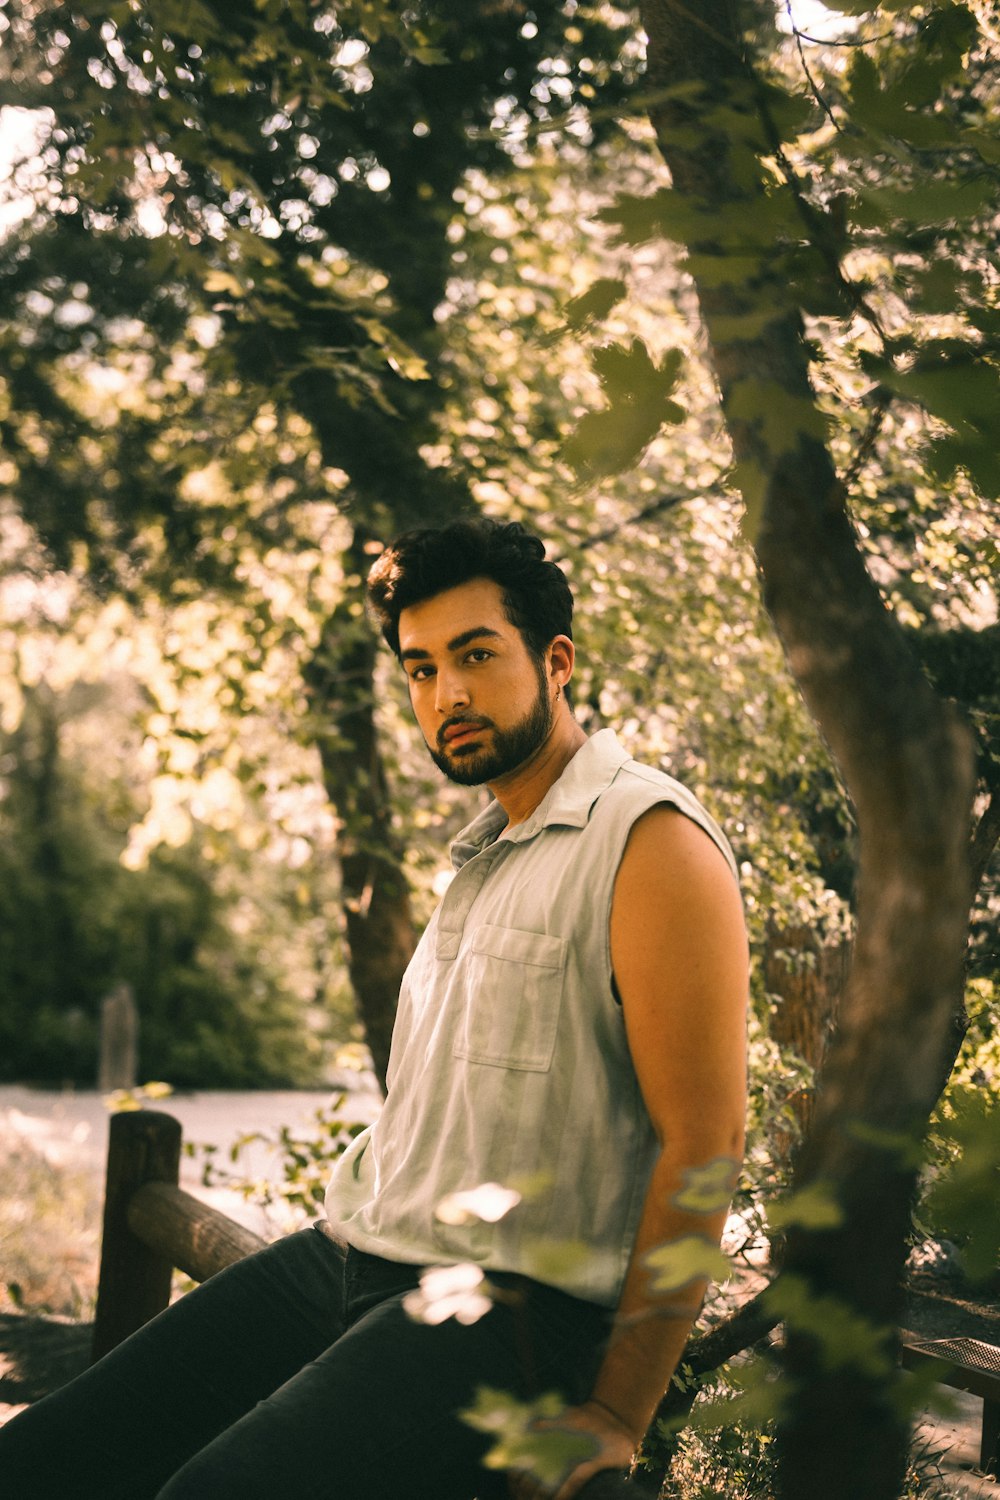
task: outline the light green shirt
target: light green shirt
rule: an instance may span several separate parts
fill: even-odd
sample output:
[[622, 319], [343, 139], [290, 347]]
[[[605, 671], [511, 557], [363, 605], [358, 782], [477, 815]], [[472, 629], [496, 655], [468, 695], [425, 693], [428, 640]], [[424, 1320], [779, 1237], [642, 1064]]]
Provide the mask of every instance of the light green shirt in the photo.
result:
[[[692, 795], [671, 777], [633, 761], [607, 729], [584, 744], [529, 818], [507, 831], [503, 809], [493, 802], [451, 846], [455, 876], [418, 945], [402, 983], [383, 1112], [337, 1162], [326, 1197], [327, 1218], [349, 1244], [386, 1258], [418, 1264], [469, 1262], [534, 1277], [604, 1306], [617, 1303], [658, 1147], [640, 1092], [612, 982], [609, 923], [614, 881], [631, 826], [658, 802], [674, 805], [708, 832], [737, 873], [726, 837]], [[496, 1222], [437, 1211], [447, 1196], [493, 1182], [522, 1192], [521, 1200]]]

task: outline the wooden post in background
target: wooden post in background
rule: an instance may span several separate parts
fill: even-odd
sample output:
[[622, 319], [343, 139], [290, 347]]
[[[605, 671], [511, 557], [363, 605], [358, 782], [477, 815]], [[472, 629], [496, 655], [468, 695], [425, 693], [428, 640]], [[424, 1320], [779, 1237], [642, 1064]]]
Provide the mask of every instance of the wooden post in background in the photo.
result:
[[98, 1074], [98, 1090], [103, 1093], [121, 1089], [133, 1089], [138, 1081], [138, 1014], [131, 986], [123, 983], [117, 986], [102, 1002], [101, 1011]]
[[171, 1261], [142, 1243], [128, 1226], [129, 1203], [139, 1186], [149, 1182], [178, 1183], [182, 1127], [176, 1119], [162, 1112], [140, 1110], [119, 1113], [111, 1117], [101, 1260], [93, 1348], [94, 1361], [166, 1307], [169, 1302], [173, 1267]]
[[[853, 943], [847, 938], [825, 943], [810, 926], [777, 927], [770, 922], [767, 927], [763, 969], [765, 987], [771, 1001], [770, 1035], [779, 1046], [791, 1049], [809, 1065], [815, 1076], [820, 1074], [850, 970]], [[815, 1087], [796, 1093], [791, 1100], [802, 1136], [809, 1130], [815, 1109]], [[790, 1135], [777, 1143], [784, 1156], [790, 1155], [795, 1142]]]

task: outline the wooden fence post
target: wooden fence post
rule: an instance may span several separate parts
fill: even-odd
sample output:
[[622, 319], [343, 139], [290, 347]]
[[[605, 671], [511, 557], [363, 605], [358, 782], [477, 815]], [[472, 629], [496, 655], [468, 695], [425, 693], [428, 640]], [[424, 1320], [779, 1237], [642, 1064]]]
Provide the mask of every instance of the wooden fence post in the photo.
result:
[[111, 1116], [101, 1259], [92, 1356], [95, 1361], [167, 1306], [169, 1302], [173, 1267], [171, 1261], [142, 1243], [129, 1228], [128, 1211], [131, 1198], [140, 1185], [150, 1182], [178, 1183], [181, 1140], [181, 1124], [167, 1113], [141, 1110], [118, 1113]]
[[131, 1089], [136, 1086], [138, 1075], [138, 1049], [139, 1017], [132, 989], [128, 984], [121, 984], [105, 997], [101, 1006], [98, 1072], [98, 1090], [103, 1093], [118, 1089]]

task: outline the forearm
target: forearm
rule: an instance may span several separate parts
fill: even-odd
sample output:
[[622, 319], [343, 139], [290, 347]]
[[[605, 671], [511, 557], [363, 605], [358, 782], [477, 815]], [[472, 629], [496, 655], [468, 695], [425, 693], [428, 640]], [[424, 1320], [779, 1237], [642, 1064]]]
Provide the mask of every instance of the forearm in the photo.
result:
[[617, 1419], [638, 1445], [679, 1362], [689, 1333], [700, 1309], [709, 1280], [708, 1273], [684, 1280], [683, 1271], [670, 1275], [656, 1265], [656, 1250], [698, 1240], [684, 1249], [683, 1264], [706, 1272], [717, 1256], [716, 1249], [726, 1218], [726, 1207], [719, 1206], [702, 1213], [678, 1206], [677, 1197], [684, 1185], [684, 1169], [666, 1155], [661, 1155], [651, 1179], [612, 1335], [590, 1398]]

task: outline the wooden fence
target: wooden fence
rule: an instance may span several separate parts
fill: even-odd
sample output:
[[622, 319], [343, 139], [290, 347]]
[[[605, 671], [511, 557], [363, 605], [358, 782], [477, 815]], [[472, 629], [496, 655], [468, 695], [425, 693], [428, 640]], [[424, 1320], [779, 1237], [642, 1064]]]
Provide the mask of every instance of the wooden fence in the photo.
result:
[[[92, 1358], [100, 1358], [168, 1305], [174, 1267], [200, 1282], [267, 1244], [263, 1239], [178, 1187], [182, 1129], [176, 1118], [159, 1111], [140, 1110], [119, 1113], [111, 1117], [101, 1261]], [[996, 1476], [1000, 1470], [1000, 1348], [970, 1338], [923, 1341], [903, 1331], [903, 1363], [911, 1369], [934, 1360], [940, 1382], [975, 1393], [983, 1399], [980, 1468]], [[580, 1490], [580, 1500], [635, 1500], [645, 1487], [610, 1471], [595, 1476]]]
[[[141, 1110], [118, 1113], [111, 1117], [101, 1261], [92, 1358], [98, 1359], [168, 1306], [174, 1267], [200, 1282], [267, 1244], [263, 1239], [181, 1189], [178, 1185], [182, 1138], [181, 1124], [166, 1112]], [[579, 1500], [653, 1500], [652, 1492], [640, 1482], [627, 1481], [618, 1471], [606, 1471], [593, 1476], [579, 1492]]]
[[92, 1358], [100, 1358], [168, 1305], [174, 1267], [200, 1282], [266, 1244], [263, 1239], [180, 1188], [181, 1125], [174, 1117], [159, 1111], [138, 1110], [119, 1113], [111, 1117], [101, 1258]]

